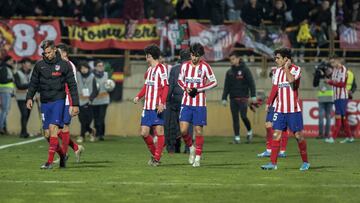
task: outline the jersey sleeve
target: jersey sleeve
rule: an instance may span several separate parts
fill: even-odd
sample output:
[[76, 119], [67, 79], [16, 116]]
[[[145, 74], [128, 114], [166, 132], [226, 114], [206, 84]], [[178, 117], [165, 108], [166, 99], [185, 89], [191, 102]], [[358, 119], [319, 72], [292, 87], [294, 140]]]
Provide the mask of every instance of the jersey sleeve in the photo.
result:
[[185, 67], [188, 65], [184, 63], [181, 67], [178, 79], [178, 84], [184, 92], [186, 90], [185, 77]]
[[301, 76], [301, 68], [296, 66], [292, 66], [292, 67], [290, 71], [290, 72], [294, 77], [295, 80], [298, 80]]
[[207, 64], [205, 64], [206, 69], [205, 67], [204, 71], [205, 69], [205, 76], [209, 81], [210, 82], [206, 84], [202, 87], [198, 87], [198, 91], [204, 91], [212, 88], [216, 86], [217, 86], [217, 81], [214, 73], [211, 67]]

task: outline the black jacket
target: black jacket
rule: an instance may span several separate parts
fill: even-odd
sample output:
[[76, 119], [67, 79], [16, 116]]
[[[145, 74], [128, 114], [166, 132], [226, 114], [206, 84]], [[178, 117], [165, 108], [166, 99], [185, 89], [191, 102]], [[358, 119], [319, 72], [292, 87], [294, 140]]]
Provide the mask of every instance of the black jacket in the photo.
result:
[[242, 63], [241, 62], [239, 66], [232, 66], [227, 72], [225, 78], [225, 82], [222, 100], [227, 100], [227, 97], [229, 93], [230, 95], [230, 99], [235, 98], [248, 98], [249, 96], [249, 91], [252, 98], [256, 96], [256, 89], [254, 80], [250, 71], [245, 64], [246, 63]]
[[65, 85], [67, 82], [69, 89], [73, 106], [79, 106], [79, 100], [77, 86], [75, 78], [72, 69], [71, 65], [66, 61], [62, 60], [60, 54], [56, 52], [56, 57], [50, 61], [45, 58], [41, 60], [36, 63], [31, 76], [30, 83], [26, 98], [27, 100], [33, 98], [36, 92], [40, 92], [40, 99], [42, 103], [52, 102], [61, 99], [65, 99], [66, 95], [65, 89]]
[[182, 63], [179, 63], [175, 65], [174, 65], [171, 70], [169, 76], [169, 89], [168, 93], [167, 102], [171, 104], [179, 105], [179, 107], [180, 107], [183, 95], [183, 91], [184, 92], [178, 84], [178, 79], [180, 72]]

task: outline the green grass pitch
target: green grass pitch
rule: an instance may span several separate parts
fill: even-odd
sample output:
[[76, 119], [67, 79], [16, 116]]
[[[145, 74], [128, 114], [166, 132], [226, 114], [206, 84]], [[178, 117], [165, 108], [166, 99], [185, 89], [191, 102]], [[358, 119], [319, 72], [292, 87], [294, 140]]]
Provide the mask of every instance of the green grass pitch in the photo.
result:
[[[352, 144], [326, 144], [319, 140], [307, 139], [309, 158], [311, 169], [305, 172], [299, 171], [301, 161], [294, 137], [289, 139], [287, 158], [278, 160], [278, 171], [264, 171], [260, 169], [261, 165], [269, 162], [269, 158], [257, 158], [256, 154], [264, 150], [264, 138], [255, 138], [254, 144], [229, 145], [230, 137], [205, 137], [203, 158], [200, 168], [193, 168], [187, 163], [188, 155], [163, 153], [162, 164], [158, 167], [151, 167], [147, 165], [149, 154], [143, 140], [138, 137], [116, 137], [108, 136], [104, 142], [90, 143], [84, 143], [85, 151], [82, 157], [81, 163], [75, 163], [75, 157], [70, 147], [70, 157], [66, 169], [59, 169], [57, 165], [51, 170], [39, 170], [40, 165], [46, 161], [48, 142], [42, 141], [0, 150], [0, 203], [17, 202], [80, 202], [84, 203], [91, 202], [179, 202], [184, 203], [197, 202], [298, 202], [306, 203], [335, 202], [360, 202], [360, 141]], [[7, 144], [23, 141], [14, 136], [0, 136], [0, 146]]]

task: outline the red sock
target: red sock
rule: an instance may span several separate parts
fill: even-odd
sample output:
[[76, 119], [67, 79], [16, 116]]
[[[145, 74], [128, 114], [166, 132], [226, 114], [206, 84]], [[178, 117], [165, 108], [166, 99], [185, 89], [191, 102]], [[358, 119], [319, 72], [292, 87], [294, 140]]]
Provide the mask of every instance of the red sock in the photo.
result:
[[75, 153], [78, 149], [78, 144], [76, 143], [70, 138], [69, 141], [69, 145], [74, 151]]
[[266, 128], [266, 148], [267, 150], [271, 150], [272, 139], [273, 135], [273, 131], [272, 127], [268, 127], [270, 128]]
[[280, 144], [280, 151], [286, 151], [286, 149], [288, 141], [288, 131], [282, 131], [282, 134]]
[[164, 146], [165, 140], [164, 135], [157, 135], [158, 141], [157, 139], [157, 144], [154, 156], [154, 159], [157, 161], [159, 161], [161, 157]]
[[195, 154], [201, 156], [203, 147], [204, 139], [204, 137], [200, 135], [196, 135], [195, 140], [195, 145], [196, 143], [195, 150]]
[[143, 138], [148, 147], [149, 150], [153, 156], [154, 156], [156, 148], [153, 141], [153, 137], [151, 135], [147, 135], [149, 136], [143, 137]]
[[303, 163], [304, 162], [308, 162], [307, 151], [307, 147], [306, 140], [302, 140], [300, 143], [298, 140], [298, 146]]
[[335, 118], [335, 124], [332, 136], [335, 140], [340, 130], [342, 124], [341, 120], [343, 119], [340, 118]]
[[61, 135], [62, 143], [62, 150], [64, 153], [65, 154], [67, 153], [70, 139], [70, 135], [69, 131], [65, 132], [61, 131], [59, 134]]
[[348, 117], [344, 117], [343, 122], [344, 129], [346, 134], [346, 137], [350, 138], [351, 136], [352, 138], [352, 135], [349, 124], [347, 118]]
[[193, 145], [192, 136], [191, 138], [190, 134], [185, 134], [187, 135], [183, 135], [182, 137], [186, 145], [189, 147]]
[[273, 138], [272, 142], [271, 153], [270, 159], [272, 163], [272, 164], [276, 165], [277, 163], [277, 159], [280, 148], [280, 140], [274, 140]]
[[48, 160], [47, 163], [52, 164], [54, 159], [55, 152], [58, 152], [61, 157], [62, 155], [62, 151], [59, 146], [58, 138], [56, 137], [50, 137], [49, 140], [48, 156]]

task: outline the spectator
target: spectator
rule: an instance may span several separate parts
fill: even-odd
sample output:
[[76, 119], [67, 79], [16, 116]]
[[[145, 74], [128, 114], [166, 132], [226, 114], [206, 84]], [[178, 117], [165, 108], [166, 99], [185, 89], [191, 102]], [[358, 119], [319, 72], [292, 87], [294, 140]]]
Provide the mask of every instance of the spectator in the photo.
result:
[[263, 11], [263, 7], [256, 1], [258, 0], [250, 0], [244, 7], [241, 14], [242, 19], [246, 24], [254, 26], [260, 26], [261, 22], [262, 24], [264, 14]]
[[286, 18], [285, 13], [287, 9], [285, 2], [282, 0], [276, 0], [274, 5], [270, 14], [270, 19], [274, 24], [279, 25], [283, 27], [286, 25]]
[[106, 4], [105, 2], [104, 9], [105, 11], [104, 18], [122, 18], [123, 16], [123, 1], [121, 0], [109, 0]]
[[225, 5], [226, 5], [226, 9], [227, 19], [231, 21], [236, 21], [242, 19], [240, 18], [241, 14], [241, 9], [243, 6], [243, 1], [230, 0], [226, 0]]
[[225, 1], [223, 0], [207, 0], [207, 9], [209, 12], [209, 20], [210, 20], [212, 25], [220, 25], [224, 24], [225, 12]]
[[86, 21], [91, 22], [99, 22], [102, 17], [103, 19], [103, 9], [104, 11], [102, 4], [100, 0], [88, 0], [84, 6], [82, 11]]
[[263, 19], [266, 20], [271, 20], [270, 17], [271, 12], [273, 7], [274, 7], [273, 4], [273, 0], [258, 0], [258, 4], [263, 8]]
[[360, 14], [359, 10], [360, 6], [360, 0], [356, 0], [356, 2], [355, 0], [352, 6], [352, 17], [351, 21], [353, 22], [360, 21]]
[[91, 103], [98, 94], [98, 90], [96, 84], [96, 80], [93, 73], [92, 74], [89, 66], [86, 61], [79, 64], [79, 72], [77, 72], [77, 78], [79, 98], [79, 109], [80, 107], [79, 118], [80, 124], [81, 126], [80, 137], [78, 137], [77, 142], [82, 143], [85, 139], [85, 134], [88, 133], [90, 134], [90, 141], [93, 142], [95, 141], [96, 130], [90, 127], [92, 121], [94, 117], [93, 114], [93, 109]]
[[175, 9], [170, 0], [157, 0], [152, 4], [152, 8], [150, 14], [150, 18], [152, 18], [164, 20], [168, 21], [174, 18], [175, 16]]
[[348, 24], [351, 20], [351, 13], [345, 3], [344, 5], [344, 0], [338, 0], [336, 1], [335, 18], [337, 26], [343, 25], [344, 24]]
[[92, 104], [94, 119], [96, 132], [96, 136], [100, 141], [104, 141], [105, 131], [105, 120], [107, 107], [110, 102], [110, 98], [109, 94], [106, 90], [105, 88], [105, 84], [108, 79], [108, 74], [105, 70], [105, 66], [103, 61], [98, 60], [94, 63], [95, 67], [94, 73], [99, 93], [98, 94], [93, 101]]
[[29, 134], [27, 130], [27, 125], [31, 110], [26, 107], [26, 94], [28, 87], [29, 89], [30, 77], [32, 68], [32, 64], [30, 59], [24, 58], [21, 63], [22, 64], [21, 69], [17, 71], [14, 75], [14, 78], [16, 89], [15, 95], [20, 112], [21, 116], [21, 129], [20, 136], [21, 138], [25, 138], [29, 137]]
[[9, 57], [6, 57], [1, 61], [0, 66], [0, 134], [8, 134], [6, 126], [7, 122], [7, 116], [10, 110], [11, 98], [14, 89], [14, 85], [13, 80], [14, 80], [12, 71], [13, 59]]
[[142, 0], [124, 0], [124, 8], [123, 12], [126, 25], [127, 32], [126, 34], [126, 38], [131, 38], [133, 35], [135, 31], [138, 20], [142, 19], [145, 17], [144, 14], [144, 1]]
[[176, 9], [177, 17], [180, 19], [196, 19], [198, 18], [197, 14], [194, 0], [179, 0], [176, 5]]
[[82, 0], [75, 0], [71, 1], [69, 8], [69, 12], [70, 16], [71, 16], [77, 19], [78, 20], [86, 21], [85, 20], [85, 18], [83, 18], [84, 3]]

